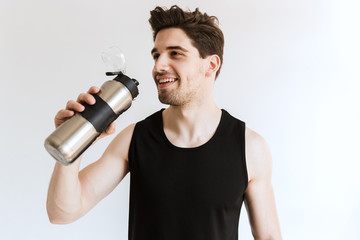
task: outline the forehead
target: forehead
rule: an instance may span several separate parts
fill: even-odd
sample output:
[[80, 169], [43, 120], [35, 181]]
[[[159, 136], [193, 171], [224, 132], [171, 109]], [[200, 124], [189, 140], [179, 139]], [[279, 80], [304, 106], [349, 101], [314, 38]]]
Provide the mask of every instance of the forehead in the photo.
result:
[[191, 40], [182, 29], [176, 28], [166, 28], [168, 29], [163, 29], [159, 31], [154, 42], [154, 49], [155, 49], [160, 52], [161, 51], [167, 49], [168, 47], [175, 46], [179, 46], [188, 50], [189, 51], [196, 51], [197, 53], [197, 49], [193, 46]]

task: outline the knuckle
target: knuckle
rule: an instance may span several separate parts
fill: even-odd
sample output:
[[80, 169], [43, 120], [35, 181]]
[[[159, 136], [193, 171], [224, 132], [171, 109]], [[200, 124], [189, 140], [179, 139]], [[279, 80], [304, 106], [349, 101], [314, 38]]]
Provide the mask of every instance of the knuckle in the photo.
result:
[[83, 100], [84, 98], [85, 93], [80, 93], [77, 100], [79, 102]]
[[69, 109], [72, 105], [73, 100], [72, 102], [72, 100], [68, 100], [66, 104], [66, 109]]
[[62, 114], [64, 110], [62, 109], [57, 112], [55, 117], [57, 118], [58, 117]]
[[91, 86], [88, 91], [88, 93], [94, 93], [98, 92], [99, 88], [96, 86]]

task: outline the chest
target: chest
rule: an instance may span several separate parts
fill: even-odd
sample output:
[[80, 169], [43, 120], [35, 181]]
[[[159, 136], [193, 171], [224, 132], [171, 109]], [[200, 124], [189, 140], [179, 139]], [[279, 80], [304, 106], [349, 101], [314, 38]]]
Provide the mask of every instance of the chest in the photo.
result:
[[180, 151], [177, 149], [171, 149], [164, 146], [155, 147], [149, 145], [146, 147], [142, 146], [142, 151], [137, 153], [131, 166], [132, 182], [143, 194], [143, 198], [156, 204], [166, 204], [170, 202], [177, 202], [194, 205], [194, 203], [204, 206], [223, 206], [227, 204], [232, 204], [242, 197], [246, 186], [246, 181], [244, 161], [244, 155], [239, 147], [234, 145], [228, 144], [225, 146], [221, 144], [209, 146], [189, 151]]

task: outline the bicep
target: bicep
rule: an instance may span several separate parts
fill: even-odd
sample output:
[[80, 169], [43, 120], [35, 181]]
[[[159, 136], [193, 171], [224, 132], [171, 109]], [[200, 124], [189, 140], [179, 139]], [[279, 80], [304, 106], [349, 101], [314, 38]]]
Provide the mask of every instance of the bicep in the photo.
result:
[[267, 239], [280, 239], [278, 238], [268, 238], [268, 236], [280, 236], [280, 231], [274, 195], [273, 190], [271, 183], [267, 182], [259, 181], [254, 180], [249, 183], [247, 190], [245, 194], [245, 204], [247, 211], [253, 235], [257, 240], [257, 238], [262, 239], [263, 235]]
[[126, 128], [115, 137], [99, 160], [89, 165], [80, 172], [79, 177], [82, 189], [82, 194], [83, 212], [87, 212], [102, 199], [110, 193], [121, 181], [129, 171], [128, 158], [128, 152], [135, 124], [132, 124]]
[[249, 177], [249, 181], [247, 189], [245, 193], [245, 204], [247, 211], [253, 235], [254, 235], [255, 239], [281, 239], [279, 223], [277, 214], [274, 194], [271, 182], [272, 170], [272, 163], [271, 154], [267, 144], [263, 138], [257, 133], [247, 129], [246, 136], [246, 155]]

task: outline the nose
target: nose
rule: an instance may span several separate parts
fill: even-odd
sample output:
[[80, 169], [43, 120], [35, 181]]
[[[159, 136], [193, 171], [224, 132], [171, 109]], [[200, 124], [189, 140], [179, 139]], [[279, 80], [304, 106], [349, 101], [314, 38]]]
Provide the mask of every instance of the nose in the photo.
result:
[[161, 55], [156, 59], [153, 70], [155, 72], [161, 72], [168, 71], [169, 69], [169, 63], [167, 57], [165, 55]]

